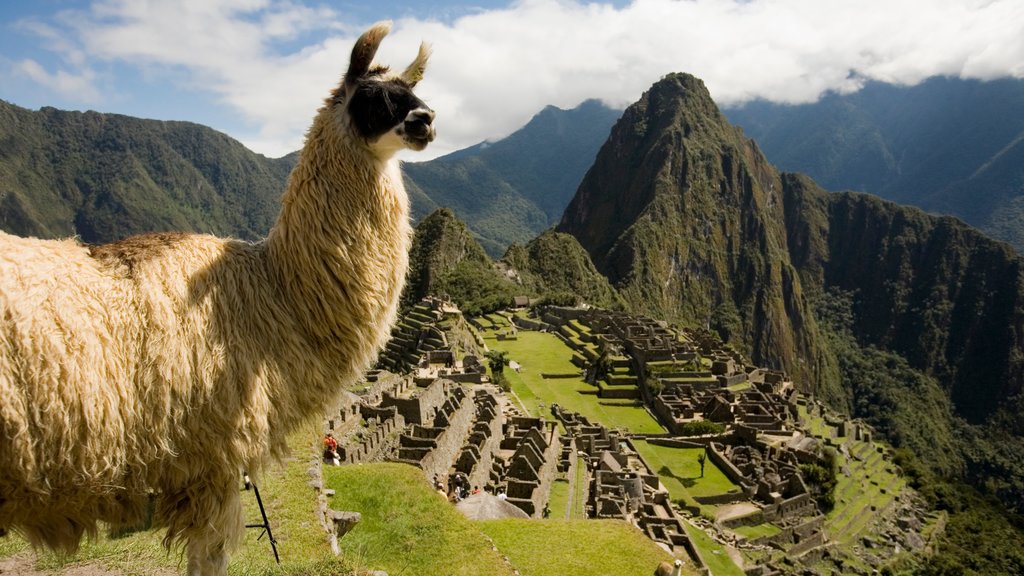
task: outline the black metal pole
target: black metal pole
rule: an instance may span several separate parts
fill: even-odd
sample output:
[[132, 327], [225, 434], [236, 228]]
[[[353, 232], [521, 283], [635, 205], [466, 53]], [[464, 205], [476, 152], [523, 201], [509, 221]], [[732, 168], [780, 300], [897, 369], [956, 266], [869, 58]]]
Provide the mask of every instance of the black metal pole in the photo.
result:
[[260, 511], [263, 523], [261, 524], [247, 524], [245, 528], [263, 528], [264, 532], [257, 538], [257, 542], [266, 534], [270, 543], [277, 563], [280, 564], [280, 560], [276, 544], [276, 540], [273, 535], [267, 515], [257, 486], [252, 482], [247, 473], [244, 474], [245, 490], [251, 486], [254, 492]]

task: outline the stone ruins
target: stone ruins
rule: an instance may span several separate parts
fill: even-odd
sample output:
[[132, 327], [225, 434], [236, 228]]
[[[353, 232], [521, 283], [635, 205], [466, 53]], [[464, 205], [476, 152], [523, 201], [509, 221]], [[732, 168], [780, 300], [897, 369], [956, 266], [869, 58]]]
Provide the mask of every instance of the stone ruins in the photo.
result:
[[[365, 388], [358, 394], [347, 394], [328, 416], [324, 428], [339, 440], [338, 454], [342, 465], [384, 460], [415, 465], [454, 502], [478, 490], [499, 494], [533, 518], [545, 517], [551, 487], [556, 478], [585, 477], [585, 515], [591, 518], [621, 518], [672, 553], [700, 567], [707, 565], [683, 525], [687, 522], [705, 527], [717, 542], [742, 549], [783, 550], [788, 558], [818, 559], [827, 554], [830, 535], [813, 486], [807, 483], [801, 470], [808, 465], [828, 465], [829, 451], [850, 454], [850, 446], [871, 446], [871, 431], [863, 424], [827, 414], [813, 399], [799, 393], [783, 372], [757, 367], [705, 330], [673, 330], [662, 322], [618, 312], [581, 308], [541, 307], [530, 319], [516, 314], [497, 337], [514, 338], [519, 330], [541, 330], [556, 334], [569, 346], [578, 374], [545, 374], [545, 378], [584, 377], [600, 399], [640, 401], [665, 429], [663, 434], [633, 435], [608, 428], [557, 405], [550, 406], [551, 420], [525, 416], [506, 394], [490, 383], [477, 351], [457, 350], [440, 325], [460, 314], [451, 304], [428, 298], [402, 318], [376, 369], [367, 374]], [[635, 448], [636, 439], [662, 446], [704, 450], [708, 466], [717, 467], [737, 488], [721, 495], [698, 498], [693, 502], [673, 501], [659, 477]], [[701, 518], [703, 507], [737, 505], [744, 513], [714, 519]], [[829, 435], [814, 435], [805, 422], [812, 415], [828, 418]], [[747, 567], [747, 574], [772, 574], [779, 568], [769, 553], [764, 564]], [[742, 527], [772, 525], [766, 535], [741, 538]], [[870, 461], [870, 449], [858, 461], [885, 464], [888, 454]], [[478, 331], [489, 327], [484, 321], [472, 321]]]

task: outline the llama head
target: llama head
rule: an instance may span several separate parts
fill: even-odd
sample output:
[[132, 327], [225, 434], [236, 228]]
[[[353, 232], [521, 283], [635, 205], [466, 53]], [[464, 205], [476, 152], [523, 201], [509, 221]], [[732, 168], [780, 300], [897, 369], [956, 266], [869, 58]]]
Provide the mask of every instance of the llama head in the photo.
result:
[[435, 138], [433, 124], [434, 112], [412, 92], [422, 78], [430, 52], [428, 44], [422, 43], [414, 61], [400, 74], [394, 74], [385, 66], [370, 66], [380, 43], [390, 30], [391, 22], [381, 22], [373, 26], [360, 37], [353, 48], [349, 67], [340, 86], [334, 91], [327, 103], [334, 113], [343, 116], [348, 125], [380, 156], [387, 157], [404, 148], [421, 151]]

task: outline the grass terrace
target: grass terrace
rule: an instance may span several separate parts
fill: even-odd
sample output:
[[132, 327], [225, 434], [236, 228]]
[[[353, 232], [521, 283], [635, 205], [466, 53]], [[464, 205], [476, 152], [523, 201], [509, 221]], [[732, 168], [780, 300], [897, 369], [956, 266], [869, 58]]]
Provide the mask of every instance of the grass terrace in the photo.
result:
[[573, 374], [581, 371], [570, 362], [572, 351], [554, 334], [522, 330], [517, 340], [498, 341], [491, 332], [484, 335], [488, 348], [506, 351], [510, 360], [514, 360], [523, 366], [519, 373], [508, 369], [504, 370], [514, 391], [530, 415], [550, 417], [549, 407], [554, 402], [565, 408], [582, 414], [592, 421], [608, 427], [628, 430], [634, 433], [664, 433], [663, 429], [648, 411], [637, 401], [632, 400], [602, 399], [597, 396], [597, 388], [585, 383], [582, 378], [543, 378], [541, 374]]
[[[491, 538], [500, 553], [506, 555], [522, 576], [602, 576], [652, 573], [659, 562], [672, 560], [666, 552], [627, 523], [615, 520], [552, 520], [544, 522], [519, 519], [480, 521], [480, 529]], [[684, 574], [694, 574], [692, 566], [684, 567]]]
[[734, 563], [723, 546], [715, 541], [705, 532], [687, 522], [683, 522], [684, 528], [688, 536], [700, 553], [702, 558], [712, 574], [716, 576], [745, 576], [744, 572]]
[[670, 559], [664, 551], [625, 522], [553, 519], [548, 521], [518, 519], [475, 522], [467, 519], [433, 490], [419, 469], [401, 464], [374, 464], [359, 466], [325, 467], [325, 486], [337, 490], [331, 504], [337, 510], [358, 510], [363, 518], [353, 531], [340, 540], [343, 556], [356, 559], [361, 567], [386, 570], [389, 574], [509, 575], [516, 571], [523, 576], [560, 576], [570, 572], [575, 576], [650, 573], [658, 562]]
[[339, 541], [343, 557], [357, 559], [359, 564], [372, 569], [382, 569], [391, 574], [445, 574], [453, 576], [473, 576], [481, 574], [512, 575], [512, 570], [492, 548], [486, 537], [442, 496], [433, 490], [420, 469], [404, 464], [387, 463], [356, 466], [324, 467], [325, 487], [337, 491], [329, 505], [336, 510], [354, 510], [361, 513], [362, 521]]
[[704, 448], [678, 448], [655, 445], [643, 440], [633, 440], [637, 450], [648, 464], [652, 467], [668, 490], [672, 498], [678, 500], [688, 500], [687, 496], [692, 497], [701, 497], [740, 492], [740, 487], [728, 479], [709, 458], [705, 463], [704, 476], [701, 477], [698, 456], [704, 452]]

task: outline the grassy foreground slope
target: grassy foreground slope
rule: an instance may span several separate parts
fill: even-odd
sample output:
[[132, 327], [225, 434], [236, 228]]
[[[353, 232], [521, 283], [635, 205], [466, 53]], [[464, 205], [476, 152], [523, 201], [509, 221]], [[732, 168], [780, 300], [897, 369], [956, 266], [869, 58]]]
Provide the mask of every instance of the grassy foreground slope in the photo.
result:
[[492, 539], [497, 549], [507, 556], [522, 576], [597, 576], [651, 573], [660, 561], [670, 561], [669, 555], [637, 530], [624, 522], [613, 520], [540, 520], [506, 519], [480, 522], [480, 529]]
[[384, 463], [356, 466], [324, 467], [325, 486], [337, 492], [330, 503], [333, 509], [358, 511], [362, 516], [361, 522], [338, 542], [343, 555], [392, 574], [444, 574], [452, 576], [471, 576], [479, 574], [510, 575], [512, 571], [477, 528], [439, 494], [432, 490], [422, 471], [406, 464]]
[[355, 529], [340, 540], [343, 555], [360, 564], [385, 570], [390, 574], [415, 574], [452, 576], [511, 575], [515, 569], [522, 576], [603, 576], [613, 574], [644, 574], [652, 572], [660, 561], [669, 560], [669, 555], [633, 527], [621, 521], [603, 520], [524, 519], [475, 522], [469, 520], [432, 489], [420, 470], [404, 464], [385, 463], [356, 466], [324, 467], [325, 486], [337, 490], [331, 504], [334, 509], [360, 511], [362, 520]]

